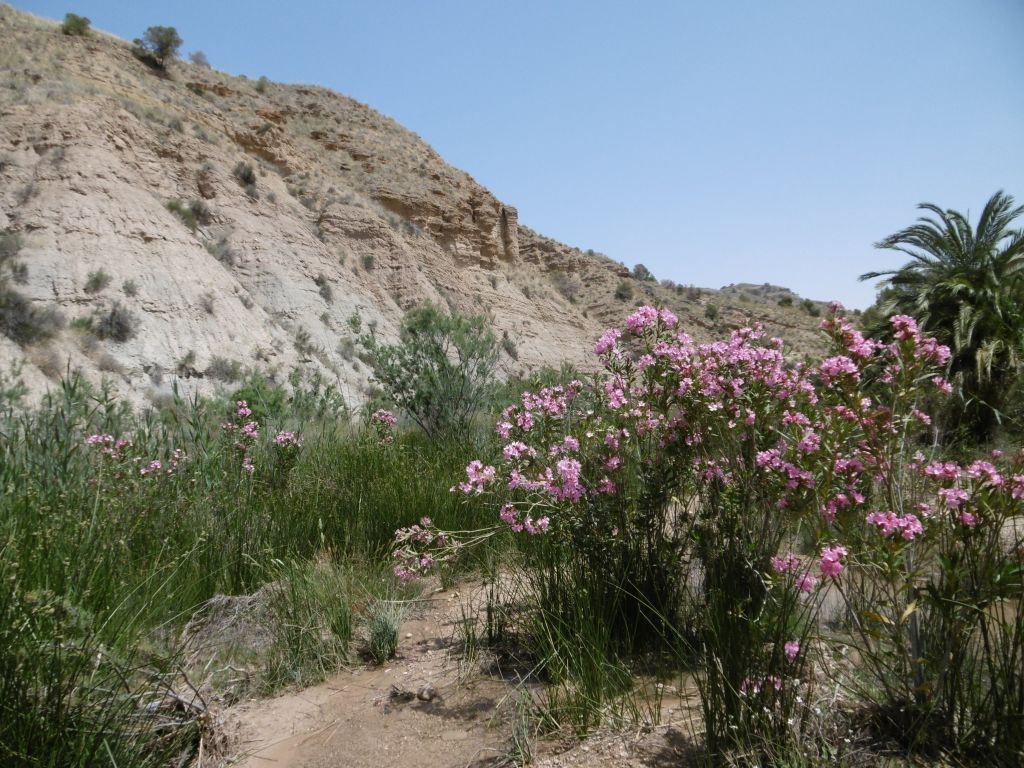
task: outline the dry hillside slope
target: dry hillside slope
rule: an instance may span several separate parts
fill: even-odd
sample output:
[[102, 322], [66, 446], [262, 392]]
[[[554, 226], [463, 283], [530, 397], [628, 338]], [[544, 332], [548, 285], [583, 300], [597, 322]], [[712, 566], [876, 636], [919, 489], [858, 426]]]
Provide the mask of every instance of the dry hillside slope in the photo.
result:
[[[415, 134], [357, 101], [318, 87], [288, 86], [236, 77], [176, 60], [161, 75], [134, 58], [128, 43], [94, 31], [85, 38], [63, 36], [57, 25], [0, 5], [0, 230], [17, 234], [27, 275], [18, 289], [36, 309], [56, 308], [69, 323], [52, 338], [27, 345], [0, 336], [0, 364], [25, 359], [24, 377], [38, 391], [71, 365], [95, 379], [104, 376], [138, 402], [171, 389], [206, 391], [251, 366], [282, 376], [295, 366], [324, 371], [354, 404], [368, 391], [368, 369], [354, 356], [347, 319], [355, 312], [392, 337], [404, 310], [428, 300], [465, 312], [490, 312], [498, 334], [507, 334], [506, 372], [562, 362], [587, 365], [592, 342], [606, 324], [619, 321], [634, 303], [654, 301], [674, 307], [696, 338], [718, 337], [729, 327], [759, 319], [802, 352], [816, 350], [815, 320], [796, 303], [791, 309], [738, 291], [715, 292], [635, 280], [621, 264], [550, 240], [519, 224], [516, 209], [498, 200], [465, 173], [449, 166]], [[96, 329], [116, 304], [123, 313], [125, 341]], [[675, 277], [686, 277], [686, 264], [679, 263]]]

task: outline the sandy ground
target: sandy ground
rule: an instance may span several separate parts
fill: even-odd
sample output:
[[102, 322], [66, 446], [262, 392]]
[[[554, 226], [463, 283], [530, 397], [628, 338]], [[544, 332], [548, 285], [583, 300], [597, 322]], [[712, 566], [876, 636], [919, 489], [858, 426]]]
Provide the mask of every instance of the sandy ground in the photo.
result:
[[[479, 592], [463, 584], [458, 591], [440, 592], [414, 605], [402, 627], [397, 657], [385, 666], [362, 666], [346, 671], [319, 685], [269, 699], [248, 701], [229, 708], [224, 717], [235, 755], [227, 764], [248, 768], [374, 768], [392, 766], [407, 768], [466, 768], [509, 765], [509, 746], [516, 698], [523, 696], [523, 686], [494, 674], [486, 659], [465, 660], [458, 625], [468, 605], [480, 605]], [[534, 765], [545, 768], [686, 766], [691, 756], [690, 725], [696, 694], [669, 686], [662, 698], [659, 722], [634, 724], [594, 734], [584, 741], [534, 740]]]

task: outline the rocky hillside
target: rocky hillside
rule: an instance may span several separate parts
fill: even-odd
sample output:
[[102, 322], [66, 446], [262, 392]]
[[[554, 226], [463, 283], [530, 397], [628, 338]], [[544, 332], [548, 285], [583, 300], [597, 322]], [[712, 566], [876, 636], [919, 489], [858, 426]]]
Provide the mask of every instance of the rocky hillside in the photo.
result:
[[[135, 59], [128, 43], [94, 31], [86, 38], [61, 35], [59, 25], [1, 6], [0, 19], [0, 228], [8, 257], [7, 326], [12, 312], [28, 312], [47, 323], [46, 333], [0, 335], [0, 370], [24, 360], [23, 378], [38, 392], [71, 366], [98, 380], [103, 375], [139, 403], [172, 389], [208, 391], [253, 366], [280, 377], [296, 366], [320, 370], [336, 381], [352, 404], [368, 392], [368, 370], [357, 358], [347, 320], [356, 312], [386, 337], [393, 335], [404, 310], [428, 300], [465, 312], [488, 313], [505, 341], [507, 373], [565, 361], [586, 366], [594, 337], [641, 301], [673, 306], [696, 338], [716, 337], [731, 327], [758, 318], [801, 351], [816, 350], [815, 318], [799, 301], [752, 301], [744, 291], [712, 291], [636, 278], [619, 262], [544, 238], [519, 222], [515, 208], [498, 200], [465, 172], [452, 168], [415, 134], [363, 104], [323, 88], [248, 80], [176, 60], [161, 74]], [[672, 277], [686, 278], [683, 259]]]

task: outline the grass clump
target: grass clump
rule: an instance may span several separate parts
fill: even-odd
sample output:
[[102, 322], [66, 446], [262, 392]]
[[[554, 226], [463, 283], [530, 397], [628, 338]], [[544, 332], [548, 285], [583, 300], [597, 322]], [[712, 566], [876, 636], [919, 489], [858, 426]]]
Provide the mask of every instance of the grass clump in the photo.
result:
[[139, 321], [136, 315], [118, 302], [114, 302], [106, 312], [98, 312], [93, 317], [89, 329], [100, 339], [108, 339], [118, 342], [125, 342], [134, 338], [137, 333]]
[[234, 168], [232, 174], [245, 191], [248, 196], [253, 199], [258, 199], [259, 195], [257, 188], [257, 178], [256, 173], [253, 167], [250, 163], [243, 161], [239, 161]]
[[89, 272], [84, 288], [85, 292], [89, 294], [95, 294], [104, 290], [112, 282], [112, 277], [101, 268]]
[[391, 600], [378, 600], [366, 612], [367, 653], [373, 662], [380, 665], [385, 663], [395, 656], [397, 650], [400, 630], [404, 615], [404, 609], [401, 603]]
[[329, 562], [290, 561], [277, 563], [270, 575], [271, 610], [275, 619], [273, 644], [264, 663], [263, 688], [273, 690], [286, 686], [304, 687], [323, 680], [350, 660], [349, 651], [353, 633], [353, 614], [351, 606], [351, 576], [345, 569]]
[[194, 233], [200, 225], [210, 224], [211, 216], [209, 208], [203, 200], [194, 199], [189, 201], [179, 200], [171, 200], [166, 203], [167, 209], [173, 213]]
[[217, 381], [228, 383], [233, 383], [242, 379], [244, 373], [242, 364], [240, 361], [219, 356], [213, 356], [205, 371], [205, 375]]
[[0, 233], [0, 333], [21, 345], [28, 345], [48, 340], [57, 334], [65, 325], [65, 318], [55, 307], [37, 307], [30, 299], [14, 288], [12, 284], [22, 284], [28, 281], [28, 268], [16, 259], [24, 244], [18, 233], [6, 231]]
[[65, 16], [60, 28], [62, 34], [69, 36], [87, 36], [90, 31], [90, 26], [91, 22], [89, 18], [73, 13], [68, 12]]

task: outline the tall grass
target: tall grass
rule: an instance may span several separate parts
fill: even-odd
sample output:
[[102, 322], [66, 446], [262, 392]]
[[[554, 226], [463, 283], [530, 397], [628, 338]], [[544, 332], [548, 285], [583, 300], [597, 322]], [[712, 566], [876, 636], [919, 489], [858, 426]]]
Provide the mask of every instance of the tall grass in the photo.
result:
[[[260, 423], [257, 437], [244, 453], [238, 449], [238, 432], [222, 428], [235, 411], [233, 400], [177, 400], [162, 410], [137, 414], [110, 394], [71, 375], [35, 409], [0, 407], [0, 663], [0, 761], [5, 765], [157, 765], [168, 750], [183, 749], [169, 734], [184, 734], [149, 704], [162, 701], [176, 649], [166, 639], [212, 596], [249, 594], [270, 581], [277, 585], [270, 599], [279, 630], [267, 665], [265, 687], [307, 683], [347, 660], [353, 622], [351, 580], [380, 583], [381, 562], [397, 528], [428, 514], [452, 527], [472, 527], [486, 511], [453, 498], [448, 489], [469, 454], [485, 446], [435, 443], [401, 432], [392, 445], [382, 445], [351, 424], [323, 391], [301, 386], [289, 400], [272, 387], [246, 385]], [[284, 429], [299, 433], [303, 446], [286, 453], [272, 439]], [[110, 435], [109, 442], [85, 443], [89, 435]]]

